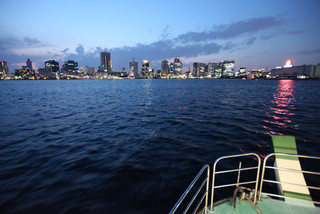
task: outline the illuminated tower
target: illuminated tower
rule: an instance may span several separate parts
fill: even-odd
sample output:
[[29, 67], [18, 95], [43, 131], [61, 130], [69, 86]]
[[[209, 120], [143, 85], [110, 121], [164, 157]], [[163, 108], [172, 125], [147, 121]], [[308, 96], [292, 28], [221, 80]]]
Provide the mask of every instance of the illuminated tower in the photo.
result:
[[104, 72], [111, 73], [112, 71], [111, 55], [110, 52], [101, 52], [101, 56], [100, 60], [101, 70]]
[[149, 61], [147, 60], [143, 60], [142, 62], [142, 66], [141, 75], [143, 76], [147, 76], [149, 69]]
[[132, 73], [134, 77], [137, 77], [138, 75], [138, 62], [135, 62], [133, 57], [133, 61], [129, 63], [129, 72], [131, 75]]
[[169, 72], [169, 64], [168, 60], [163, 60], [161, 63], [161, 70], [162, 74], [163, 74], [167, 75]]
[[174, 75], [181, 75], [182, 73], [182, 62], [177, 58], [175, 58], [173, 64], [173, 71]]

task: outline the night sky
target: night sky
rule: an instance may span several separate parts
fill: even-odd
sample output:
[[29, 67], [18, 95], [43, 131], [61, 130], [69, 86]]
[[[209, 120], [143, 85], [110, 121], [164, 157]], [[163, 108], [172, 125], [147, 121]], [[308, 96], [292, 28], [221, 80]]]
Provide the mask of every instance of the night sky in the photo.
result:
[[127, 68], [133, 56], [139, 63], [139, 71], [141, 67], [141, 60], [148, 59], [152, 68], [159, 69], [161, 60], [166, 59], [172, 62], [175, 57], [180, 58], [183, 63], [184, 71], [195, 62], [217, 62], [225, 60], [235, 60], [236, 70], [240, 67], [255, 68], [273, 68], [284, 65], [286, 59], [292, 59], [294, 65], [311, 64], [320, 63], [320, 0], [274, 0], [260, 1], [198, 0], [180, 1], [176, 0], [146, 1], [142, 0], [112, 1], [89, 1], [57, 0], [53, 1], [35, 0], [2, 0], [0, 16], [0, 60], [7, 61], [11, 72], [25, 64], [27, 58], [31, 59], [35, 69], [44, 67], [44, 61], [51, 59], [59, 60], [60, 66], [68, 59], [78, 61], [79, 66], [93, 66], [98, 69], [100, 52], [105, 50], [110, 52], [114, 71], [120, 71], [123, 67]]

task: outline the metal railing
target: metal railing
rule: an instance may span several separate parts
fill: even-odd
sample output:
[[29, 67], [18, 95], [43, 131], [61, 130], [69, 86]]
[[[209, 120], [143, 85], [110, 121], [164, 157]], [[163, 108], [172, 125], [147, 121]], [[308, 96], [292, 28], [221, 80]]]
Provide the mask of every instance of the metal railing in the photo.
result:
[[194, 179], [175, 205], [170, 212], [170, 214], [171, 214], [175, 213], [178, 208], [181, 204], [185, 198], [194, 186], [195, 184], [204, 172], [207, 171], [207, 175], [196, 192], [193, 196], [191, 200], [188, 204], [183, 213], [187, 213], [189, 209], [203, 188], [206, 183], [206, 188], [205, 192], [202, 196], [196, 207], [193, 212], [194, 213], [196, 213], [204, 199], [205, 199], [205, 204], [204, 208], [205, 214], [207, 214], [208, 201], [209, 189], [209, 182], [210, 170], [210, 166], [207, 164], [202, 167], [202, 168], [198, 173]]
[[294, 157], [298, 158], [315, 159], [320, 160], [320, 157], [310, 156], [292, 154], [278, 153], [271, 153], [265, 157], [263, 164], [261, 179], [259, 190], [259, 201], [261, 201], [261, 198], [262, 194], [274, 197], [283, 198], [288, 198], [297, 200], [301, 201], [305, 201], [316, 204], [320, 204], [320, 202], [318, 201], [312, 201], [304, 199], [300, 199], [282, 195], [269, 193], [266, 192], [262, 192], [264, 182], [279, 184], [286, 184], [295, 186], [299, 187], [304, 186], [310, 189], [318, 190], [319, 192], [320, 188], [318, 187], [301, 185], [301, 184], [290, 183], [286, 182], [282, 182], [274, 180], [269, 180], [264, 178], [266, 169], [280, 170], [284, 171], [299, 172], [307, 174], [316, 175], [320, 178], [320, 174], [319, 172], [300, 170], [287, 168], [283, 168], [274, 166], [267, 166], [267, 162], [269, 158], [278, 155], [276, 156]]
[[[213, 166], [212, 186], [211, 193], [211, 200], [210, 211], [213, 211], [214, 191], [214, 189], [228, 187], [233, 186], [237, 186], [242, 185], [255, 183], [254, 196], [254, 203], [256, 203], [258, 184], [259, 176], [261, 164], [260, 156], [254, 153], [247, 153], [245, 154], [233, 155], [229, 156], [225, 156], [218, 158], [215, 162]], [[221, 171], [216, 172], [216, 167], [219, 161], [226, 159], [243, 157], [246, 156], [252, 156], [257, 158], [257, 166], [244, 168], [241, 168], [241, 162], [239, 163], [239, 167], [238, 169], [234, 169]], [[230, 173], [231, 172], [238, 172], [238, 176], [237, 183], [227, 184], [223, 185], [215, 186], [215, 176], [218, 174]], [[240, 172], [242, 171], [246, 171], [249, 170], [257, 170], [256, 179], [252, 181], [242, 182], [240, 182]]]

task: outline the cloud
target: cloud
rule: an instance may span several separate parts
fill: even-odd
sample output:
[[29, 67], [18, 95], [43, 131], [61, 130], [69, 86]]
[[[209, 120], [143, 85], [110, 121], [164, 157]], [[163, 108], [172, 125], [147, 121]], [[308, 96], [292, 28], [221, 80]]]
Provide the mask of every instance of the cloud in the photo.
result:
[[169, 25], [166, 25], [162, 32], [161, 37], [162, 40], [164, 40], [168, 38], [169, 34]]
[[39, 39], [33, 38], [33, 39], [28, 37], [24, 37], [24, 42], [28, 45], [37, 45], [42, 43], [38, 40]]
[[83, 55], [84, 53], [84, 49], [83, 45], [79, 44], [77, 48], [76, 47], [76, 51], [79, 55]]
[[62, 51], [61, 52], [65, 54], [70, 50], [69, 48], [66, 48]]
[[260, 37], [260, 39], [265, 40], [267, 40], [275, 37], [284, 35], [287, 36], [292, 35], [296, 35], [304, 33], [306, 31], [301, 30], [289, 31], [284, 29], [271, 33], [265, 34]]
[[222, 25], [216, 26], [211, 30], [203, 32], [191, 32], [183, 34], [178, 36], [176, 40], [180, 42], [186, 43], [191, 42], [204, 42], [221, 39], [221, 40], [232, 39], [244, 34], [255, 33], [263, 30], [272, 28], [280, 26], [284, 24], [285, 20], [275, 17], [270, 16], [266, 17], [262, 17], [249, 19], [236, 22], [226, 25]]
[[294, 54], [298, 55], [307, 55], [320, 54], [320, 49], [315, 49], [311, 50], [305, 50], [299, 51]]
[[253, 44], [256, 39], [256, 37], [251, 37], [253, 38], [249, 38], [246, 43], [246, 45], [250, 46], [251, 45]]

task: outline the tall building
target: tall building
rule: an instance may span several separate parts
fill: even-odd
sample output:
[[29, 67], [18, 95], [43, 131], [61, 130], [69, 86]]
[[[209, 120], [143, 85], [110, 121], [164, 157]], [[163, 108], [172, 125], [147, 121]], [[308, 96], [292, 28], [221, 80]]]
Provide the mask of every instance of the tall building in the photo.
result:
[[59, 62], [57, 62], [54, 60], [49, 60], [45, 62], [45, 67], [48, 71], [52, 72], [56, 72], [55, 73], [59, 71]]
[[111, 56], [110, 52], [101, 52], [100, 64], [101, 68], [100, 68], [102, 72], [111, 73], [112, 71], [112, 67]]
[[129, 73], [130, 75], [135, 77], [135, 79], [138, 75], [138, 62], [135, 62], [133, 57], [133, 61], [129, 63]]
[[208, 76], [213, 78], [214, 77], [215, 67], [215, 63], [208, 63], [207, 66], [207, 74]]
[[26, 62], [26, 66], [30, 69], [33, 69], [32, 63], [30, 59], [28, 58]]
[[149, 65], [149, 61], [147, 60], [143, 60], [142, 62], [142, 66], [141, 75], [142, 77], [146, 77], [148, 74], [150, 68]]
[[227, 60], [223, 62], [223, 77], [226, 78], [232, 78], [234, 77], [234, 73], [235, 61], [233, 60]]
[[215, 67], [214, 78], [221, 78], [222, 77], [223, 63], [224, 62], [218, 62], [220, 63], [215, 63]]
[[65, 62], [63, 66], [63, 69], [64, 73], [68, 74], [69, 75], [77, 75], [78, 73], [78, 63], [72, 60], [69, 60]]
[[196, 77], [204, 77], [206, 76], [205, 71], [205, 67], [206, 67], [205, 63], [202, 63], [196, 62], [194, 63], [193, 64], [193, 76]]
[[1, 61], [0, 68], [0, 77], [10, 75], [9, 70], [8, 63], [5, 61]]
[[173, 64], [173, 71], [174, 75], [181, 75], [182, 73], [182, 62], [179, 60], [181, 59], [175, 58]]
[[169, 63], [169, 67], [168, 74], [173, 74], [173, 66], [174, 68], [173, 63]]
[[169, 72], [169, 64], [168, 60], [162, 60], [161, 65], [161, 72], [163, 75], [167, 75]]

